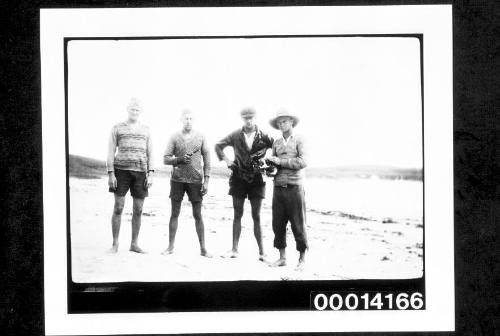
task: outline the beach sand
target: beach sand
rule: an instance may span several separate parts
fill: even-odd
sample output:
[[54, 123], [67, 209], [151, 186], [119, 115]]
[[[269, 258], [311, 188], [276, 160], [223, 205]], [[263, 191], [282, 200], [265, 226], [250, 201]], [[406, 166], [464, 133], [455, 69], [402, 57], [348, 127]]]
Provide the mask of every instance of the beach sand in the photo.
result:
[[[201, 257], [190, 205], [186, 197], [183, 203], [177, 232], [175, 253], [166, 257], [160, 254], [168, 245], [168, 224], [170, 212], [169, 178], [157, 177], [144, 205], [139, 245], [149, 253], [139, 254], [128, 251], [131, 234], [131, 196], [127, 194], [120, 235], [120, 248], [117, 254], [106, 253], [111, 246], [111, 226], [110, 221], [113, 205], [113, 194], [107, 191], [107, 179], [82, 179], [70, 177], [70, 221], [72, 280], [78, 283], [89, 283], [135, 281], [159, 282], [192, 281], [279, 280], [402, 279], [421, 277], [423, 266], [423, 227], [421, 218], [392, 218], [389, 213], [385, 218], [366, 218], [334, 208], [330, 210], [309, 208], [307, 214], [307, 232], [310, 249], [307, 254], [307, 267], [301, 272], [294, 270], [298, 257], [292, 233], [288, 225], [287, 267], [273, 268], [258, 260], [258, 251], [254, 236], [249, 201], [245, 205], [245, 212], [242, 222], [239, 257], [234, 259], [220, 258], [231, 248], [232, 226], [232, 201], [227, 192], [227, 180], [214, 178], [210, 182], [209, 191], [204, 200], [203, 213], [207, 249], [213, 254], [213, 258]], [[261, 221], [264, 243], [268, 261], [275, 261], [279, 252], [272, 247], [273, 235], [271, 224], [271, 203], [272, 187], [268, 184], [266, 198], [263, 203]], [[306, 189], [306, 202], [314, 191]]]

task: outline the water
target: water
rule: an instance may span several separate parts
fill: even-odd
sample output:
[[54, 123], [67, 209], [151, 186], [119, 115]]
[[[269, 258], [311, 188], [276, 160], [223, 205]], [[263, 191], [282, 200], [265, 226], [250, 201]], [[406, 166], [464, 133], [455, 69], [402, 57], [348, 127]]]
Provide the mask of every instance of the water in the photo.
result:
[[[352, 215], [379, 220], [390, 218], [394, 220], [403, 220], [408, 219], [422, 222], [423, 215], [423, 183], [419, 181], [371, 179], [340, 179], [318, 178], [307, 178], [305, 181], [306, 203], [308, 209], [321, 212], [336, 211]], [[231, 206], [230, 196], [227, 194], [229, 189], [228, 180], [223, 178], [211, 178], [209, 185], [209, 196], [216, 200], [224, 202], [227, 206]], [[154, 186], [150, 193], [151, 199], [160, 197], [162, 202], [168, 203], [169, 182], [168, 178], [156, 178]], [[272, 201], [272, 179], [266, 179], [267, 184], [266, 195], [263, 205], [270, 208]], [[107, 180], [103, 179], [100, 183], [105, 188]]]
[[308, 208], [323, 211], [339, 211], [354, 215], [376, 219], [392, 218], [393, 219], [405, 219], [422, 220], [423, 214], [423, 185], [421, 181], [388, 180], [376, 179], [308, 179], [305, 186], [306, 190], [306, 200]]
[[[307, 178], [305, 183], [306, 203], [308, 209], [322, 212], [337, 211], [352, 215], [379, 220], [390, 218], [394, 220], [409, 219], [422, 222], [423, 214], [423, 183], [419, 181], [373, 179], [339, 179], [317, 178]], [[272, 180], [267, 180], [266, 199], [263, 204], [271, 206], [272, 194]], [[227, 189], [227, 181], [214, 179], [210, 182], [213, 189]], [[228, 190], [217, 191], [226, 194]]]

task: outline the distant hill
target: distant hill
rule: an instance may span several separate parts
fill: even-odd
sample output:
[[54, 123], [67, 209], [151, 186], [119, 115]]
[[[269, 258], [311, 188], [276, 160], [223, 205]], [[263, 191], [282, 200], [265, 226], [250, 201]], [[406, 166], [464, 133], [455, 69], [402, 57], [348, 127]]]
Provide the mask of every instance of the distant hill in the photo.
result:
[[[422, 169], [403, 168], [380, 166], [346, 166], [342, 167], [321, 168], [315, 167], [307, 168], [307, 177], [320, 178], [375, 178], [397, 180], [422, 180]], [[107, 175], [106, 166], [105, 161], [69, 154], [69, 172], [70, 176], [82, 178], [99, 178]], [[211, 171], [212, 177], [229, 177], [230, 172], [226, 167], [214, 166]], [[170, 176], [171, 167], [164, 166], [156, 169], [156, 176]]]
[[74, 177], [85, 178], [97, 178], [107, 175], [106, 162], [100, 160], [69, 154], [69, 175]]

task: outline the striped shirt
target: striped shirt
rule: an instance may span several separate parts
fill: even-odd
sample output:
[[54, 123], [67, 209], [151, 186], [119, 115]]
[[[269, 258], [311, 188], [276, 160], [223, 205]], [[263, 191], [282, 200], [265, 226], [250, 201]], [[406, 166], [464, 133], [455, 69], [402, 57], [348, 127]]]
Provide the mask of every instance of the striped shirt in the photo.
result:
[[148, 127], [138, 122], [132, 123], [125, 121], [113, 126], [110, 137], [109, 142], [107, 162], [107, 166], [108, 172], [115, 169], [145, 172], [153, 169], [152, 146], [150, 131]]
[[278, 171], [274, 179], [274, 186], [285, 186], [288, 184], [300, 185], [303, 183], [304, 175], [303, 170], [306, 166], [304, 143], [303, 139], [295, 135], [291, 135], [287, 141], [282, 137], [274, 141], [272, 151], [273, 156], [277, 156], [280, 160]]
[[[210, 159], [210, 155], [207, 143], [204, 136], [200, 133], [192, 130], [192, 134], [188, 137], [184, 136], [182, 132], [176, 132], [169, 140], [164, 155], [164, 164], [173, 166], [171, 177], [172, 181], [188, 183], [202, 183], [204, 176], [209, 176], [211, 166]], [[188, 153], [192, 153], [190, 164], [178, 164], [178, 159]]]

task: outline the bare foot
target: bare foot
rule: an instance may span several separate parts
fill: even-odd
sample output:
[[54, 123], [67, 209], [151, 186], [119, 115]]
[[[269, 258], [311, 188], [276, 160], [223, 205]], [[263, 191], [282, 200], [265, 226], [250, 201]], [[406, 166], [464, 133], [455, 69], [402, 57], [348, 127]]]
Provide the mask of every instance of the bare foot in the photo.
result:
[[211, 258], [213, 257], [212, 254], [211, 254], [205, 250], [201, 250], [200, 255], [207, 258]]
[[229, 251], [225, 254], [220, 256], [223, 258], [237, 258], [239, 254], [239, 252], [234, 250], [230, 250], [232, 251]]
[[260, 254], [259, 257], [259, 261], [266, 262], [267, 255], [265, 254]]
[[138, 245], [131, 245], [129, 250], [133, 252], [140, 253], [142, 254], [147, 253], [145, 251], [141, 249]]
[[170, 248], [168, 248], [164, 251], [160, 254], [165, 255], [170, 255], [174, 253], [174, 249], [169, 247]]
[[271, 267], [277, 267], [286, 266], [286, 259], [281, 258], [279, 259], [278, 260], [274, 262], [269, 265]]
[[305, 260], [301, 259], [299, 259], [299, 261], [295, 269], [295, 271], [303, 271], [305, 267]]
[[118, 251], [118, 245], [114, 245], [106, 252], [111, 253], [117, 253]]

